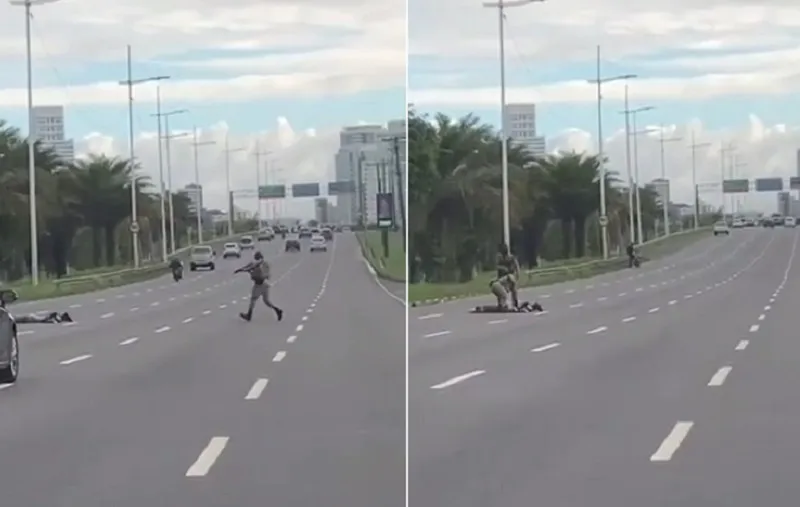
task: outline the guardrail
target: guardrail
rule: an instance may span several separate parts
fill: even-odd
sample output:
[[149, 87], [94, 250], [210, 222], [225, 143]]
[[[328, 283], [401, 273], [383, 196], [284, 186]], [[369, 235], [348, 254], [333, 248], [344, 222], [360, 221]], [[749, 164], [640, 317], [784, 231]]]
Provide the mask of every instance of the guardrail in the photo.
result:
[[[137, 268], [131, 268], [82, 276], [70, 277], [53, 281], [59, 291], [69, 292], [69, 288], [77, 286], [89, 286], [95, 289], [100, 289], [148, 280], [169, 273], [169, 268], [167, 263], [161, 262]], [[249, 231], [222, 238], [218, 238], [202, 244], [211, 246], [216, 250], [221, 249], [223, 244], [249, 234], [254, 236], [258, 231]], [[192, 248], [197, 244], [176, 250], [174, 254], [186, 261]]]
[[[606, 260], [600, 259], [575, 264], [545, 268], [538, 268], [525, 271], [528, 285], [538, 278], [545, 278], [552, 275], [562, 275], [566, 274], [573, 278], [582, 278], [589, 275], [595, 275], [610, 271], [618, 270], [627, 265], [627, 257], [623, 256], [614, 256]], [[638, 247], [641, 260], [645, 261], [649, 260], [647, 253], [648, 247], [658, 246], [666, 241], [691, 235], [697, 235], [710, 232], [712, 227], [703, 227], [696, 229], [670, 234], [670, 236], [662, 236], [646, 242]]]

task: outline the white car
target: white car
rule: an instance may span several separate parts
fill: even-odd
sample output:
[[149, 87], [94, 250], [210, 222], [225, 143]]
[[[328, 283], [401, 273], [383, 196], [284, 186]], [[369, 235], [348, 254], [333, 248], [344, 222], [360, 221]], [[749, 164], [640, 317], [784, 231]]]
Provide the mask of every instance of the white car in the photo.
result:
[[255, 243], [253, 237], [249, 235], [246, 235], [241, 238], [239, 242], [240, 246], [242, 250], [250, 249], [254, 249], [255, 247]]
[[199, 245], [193, 247], [190, 254], [190, 270], [195, 271], [199, 268], [207, 268], [211, 270], [215, 270], [215, 262], [214, 264], [215, 253], [211, 246], [205, 245]]
[[318, 251], [322, 251], [327, 252], [327, 241], [323, 236], [318, 234], [311, 237], [310, 241], [309, 250], [312, 252]]
[[225, 243], [223, 247], [223, 259], [226, 259], [230, 257], [234, 257], [238, 259], [241, 258], [241, 249], [238, 243], [231, 242], [229, 243]]
[[794, 217], [788, 216], [784, 218], [784, 227], [794, 228], [797, 224], [796, 223], [796, 218]]
[[722, 221], [719, 221], [714, 224], [713, 228], [713, 232], [714, 236], [722, 234], [726, 235], [726, 236], [730, 234], [730, 230], [726, 222]]
[[745, 227], [745, 223], [744, 219], [739, 218], [735, 218], [732, 224], [733, 229], [734, 228], [741, 228]]

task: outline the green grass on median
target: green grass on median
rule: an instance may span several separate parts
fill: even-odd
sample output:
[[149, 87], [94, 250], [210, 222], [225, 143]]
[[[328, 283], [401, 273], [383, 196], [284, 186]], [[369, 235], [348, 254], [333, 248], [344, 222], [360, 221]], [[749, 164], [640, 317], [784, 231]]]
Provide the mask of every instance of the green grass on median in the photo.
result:
[[367, 260], [381, 277], [398, 282], [404, 282], [406, 279], [406, 256], [403, 247], [403, 239], [401, 231], [390, 231], [388, 236], [389, 242], [389, 255], [385, 257], [383, 246], [381, 239], [381, 231], [373, 230], [357, 232], [358, 238], [365, 256]]
[[[627, 261], [623, 257], [605, 261], [585, 259], [581, 262], [571, 259], [546, 263], [540, 269], [521, 275], [520, 284], [521, 288], [549, 285], [582, 278], [587, 278], [627, 268]], [[410, 284], [408, 288], [408, 301], [412, 303], [443, 299], [490, 295], [488, 285], [495, 275], [494, 271], [481, 273], [468, 283], [452, 283], [434, 284], [428, 283]], [[676, 252], [711, 234], [707, 228], [676, 235], [644, 245], [641, 249], [641, 255], [648, 260], [654, 260]]]

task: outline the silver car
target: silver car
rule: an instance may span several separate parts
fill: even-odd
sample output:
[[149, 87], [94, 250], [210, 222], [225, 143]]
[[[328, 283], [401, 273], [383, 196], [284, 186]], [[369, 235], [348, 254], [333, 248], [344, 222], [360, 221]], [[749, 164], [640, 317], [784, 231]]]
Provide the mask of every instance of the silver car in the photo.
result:
[[19, 350], [17, 330], [17, 324], [11, 313], [7, 310], [7, 306], [18, 299], [16, 292], [12, 290], [0, 290], [0, 384], [8, 384], [16, 382], [18, 377], [19, 365]]

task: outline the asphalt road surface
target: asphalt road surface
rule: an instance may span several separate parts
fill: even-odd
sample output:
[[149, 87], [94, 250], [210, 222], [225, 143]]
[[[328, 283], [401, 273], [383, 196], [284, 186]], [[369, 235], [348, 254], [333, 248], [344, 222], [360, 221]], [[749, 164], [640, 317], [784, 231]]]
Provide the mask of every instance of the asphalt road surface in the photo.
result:
[[78, 507], [275, 506], [401, 507], [405, 498], [405, 308], [391, 291], [377, 283], [360, 256], [355, 237], [345, 233], [336, 237], [334, 250], [324, 253], [283, 254], [281, 240], [261, 248], [273, 267], [273, 301], [286, 310], [281, 322], [260, 303], [251, 322], [240, 321], [238, 313], [246, 308], [250, 285], [247, 276], [231, 273], [249, 259], [220, 261], [216, 271], [189, 273], [180, 284], [165, 278], [77, 297], [12, 306], [15, 311], [69, 310], [77, 322], [70, 325], [28, 325], [21, 330], [21, 377], [16, 385], [0, 387], [0, 496], [2, 505]]
[[524, 298], [540, 300], [547, 312], [540, 315], [471, 315], [466, 310], [483, 300], [464, 301], [410, 309], [409, 503], [415, 507], [543, 506], [552, 507], [712, 507], [795, 506], [800, 495], [796, 464], [800, 449], [800, 343], [796, 331], [800, 317], [800, 258], [797, 233], [792, 229], [735, 229], [730, 237], [709, 238], [673, 256], [626, 271], [527, 292]]

